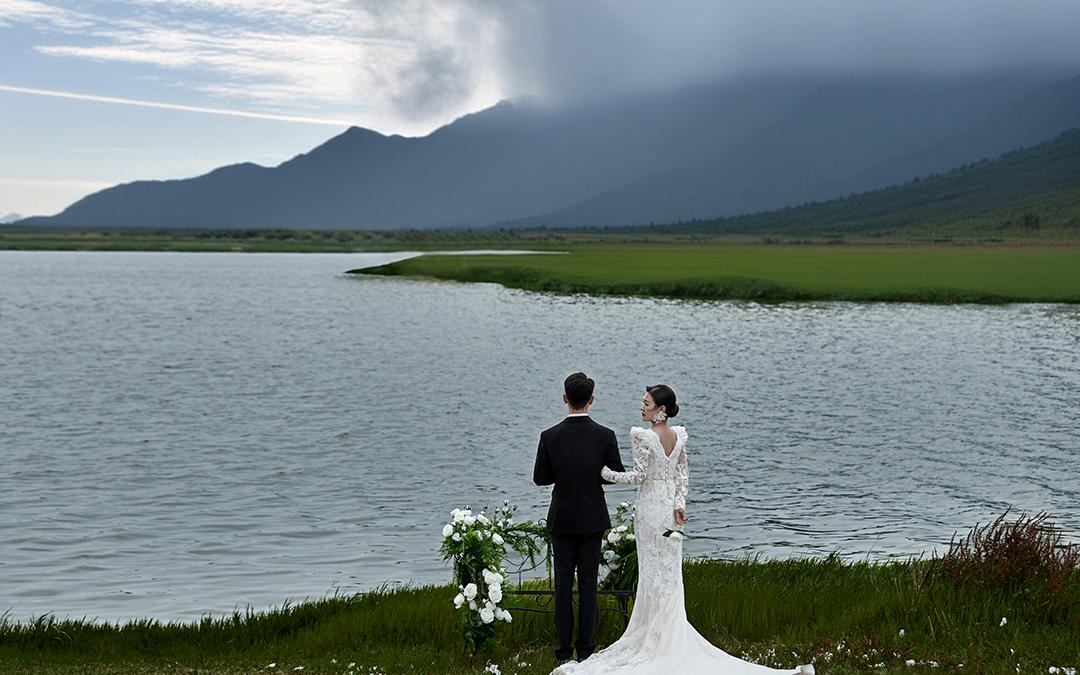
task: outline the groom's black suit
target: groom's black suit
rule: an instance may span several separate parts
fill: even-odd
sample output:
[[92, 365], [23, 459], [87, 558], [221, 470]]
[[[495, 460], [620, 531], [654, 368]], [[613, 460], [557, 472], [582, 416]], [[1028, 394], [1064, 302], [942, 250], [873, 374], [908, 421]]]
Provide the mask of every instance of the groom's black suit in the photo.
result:
[[596, 588], [603, 532], [611, 527], [600, 474], [603, 465], [620, 472], [624, 470], [614, 432], [585, 416], [573, 416], [541, 433], [534, 469], [534, 482], [538, 485], [554, 485], [546, 524], [551, 534], [555, 579], [555, 614], [559, 645], [555, 656], [560, 660], [569, 659], [573, 654], [571, 643], [573, 632], [572, 587], [576, 568], [579, 596], [577, 654], [579, 660], [589, 657], [595, 649], [594, 636], [598, 611]]

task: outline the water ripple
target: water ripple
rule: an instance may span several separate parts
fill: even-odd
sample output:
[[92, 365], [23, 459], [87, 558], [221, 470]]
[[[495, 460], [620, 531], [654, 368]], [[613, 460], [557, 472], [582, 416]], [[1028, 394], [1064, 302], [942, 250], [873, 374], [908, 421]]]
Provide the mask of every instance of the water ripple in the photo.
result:
[[[561, 418], [561, 378], [579, 368], [598, 380], [594, 417], [618, 430], [625, 459], [643, 385], [667, 381], [679, 392], [691, 466], [689, 555], [780, 557], [839, 553], [856, 559], [901, 557], [947, 545], [952, 535], [1007, 509], [1050, 512], [1072, 534], [1080, 530], [1080, 475], [1066, 470], [1080, 441], [1075, 402], [1080, 398], [1080, 308], [1050, 305], [990, 307], [824, 303], [768, 305], [530, 294], [490, 285], [443, 284], [345, 276], [342, 270], [392, 260], [393, 254], [309, 255], [0, 252], [0, 383], [0, 541], [0, 610], [17, 619], [48, 613], [112, 620], [144, 616], [178, 620], [393, 584], [445, 582], [451, 573], [437, 554], [441, 526], [452, 507], [516, 501], [524, 518], [543, 517], [549, 492], [530, 483], [538, 431]], [[632, 498], [633, 490], [610, 487], [609, 504]]]

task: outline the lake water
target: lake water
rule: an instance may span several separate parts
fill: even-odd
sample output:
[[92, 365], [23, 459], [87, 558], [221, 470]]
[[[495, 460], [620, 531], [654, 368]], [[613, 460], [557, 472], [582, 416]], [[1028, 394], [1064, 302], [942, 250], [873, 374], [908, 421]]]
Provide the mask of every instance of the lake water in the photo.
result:
[[[401, 254], [237, 254], [0, 252], [0, 612], [18, 620], [47, 613], [112, 621], [146, 616], [179, 621], [390, 584], [447, 582], [452, 574], [436, 552], [451, 508], [515, 501], [525, 519], [544, 516], [549, 492], [530, 483], [538, 431], [562, 419], [561, 381], [571, 371], [583, 369], [598, 381], [593, 416], [618, 431], [625, 461], [630, 459], [628, 434], [645, 384], [670, 383], [677, 392], [689, 435], [691, 555], [791, 557], [840, 553], [857, 558], [904, 556], [946, 545], [954, 532], [994, 518], [1007, 508], [1048, 511], [1073, 533], [1080, 522], [1080, 307], [1051, 305], [963, 306], [828, 303], [775, 305], [534, 295], [491, 285], [442, 284], [345, 275], [347, 269], [394, 260]], [[609, 488], [609, 506], [633, 497], [632, 488]]]

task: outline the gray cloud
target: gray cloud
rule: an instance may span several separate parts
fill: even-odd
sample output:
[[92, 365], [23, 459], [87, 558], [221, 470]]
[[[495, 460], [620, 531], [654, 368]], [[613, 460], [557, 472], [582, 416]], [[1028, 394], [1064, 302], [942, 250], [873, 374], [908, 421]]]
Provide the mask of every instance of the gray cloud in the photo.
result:
[[411, 120], [425, 119], [434, 111], [452, 110], [460, 107], [472, 94], [474, 90], [471, 80], [472, 70], [460, 53], [448, 46], [423, 47], [408, 65], [397, 73], [395, 87], [396, 93], [391, 96], [391, 102], [398, 113]]
[[474, 0], [473, 8], [496, 15], [503, 29], [501, 48], [504, 87], [510, 95], [539, 95], [557, 102], [615, 93], [675, 86], [695, 81], [769, 71], [805, 70], [828, 73], [870, 72], [949, 73], [1007, 67], [1050, 66], [1080, 69], [1080, 42], [1074, 37], [1080, 22], [1080, 2], [1065, 0], [716, 0], [587, 0]]

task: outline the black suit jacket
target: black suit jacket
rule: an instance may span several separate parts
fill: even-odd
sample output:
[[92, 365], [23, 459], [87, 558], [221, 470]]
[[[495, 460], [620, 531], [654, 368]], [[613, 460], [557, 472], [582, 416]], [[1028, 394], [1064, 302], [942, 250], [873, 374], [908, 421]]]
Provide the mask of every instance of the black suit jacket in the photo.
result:
[[615, 471], [624, 471], [615, 434], [612, 430], [597, 423], [588, 417], [570, 417], [541, 433], [534, 470], [534, 482], [538, 485], [554, 485], [547, 520], [548, 530], [569, 534], [583, 534], [601, 532], [612, 527], [602, 486], [606, 482], [600, 477], [601, 467], [606, 466]]

